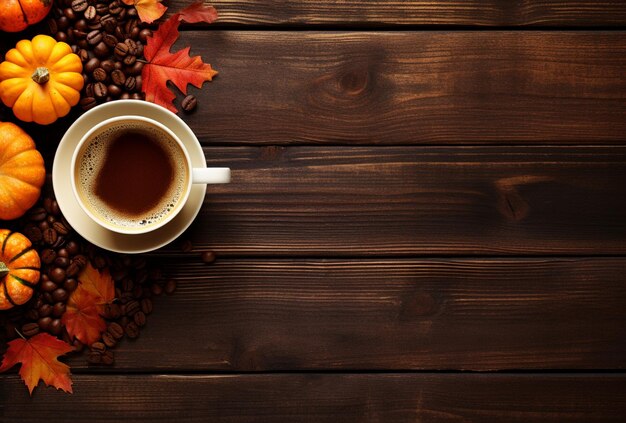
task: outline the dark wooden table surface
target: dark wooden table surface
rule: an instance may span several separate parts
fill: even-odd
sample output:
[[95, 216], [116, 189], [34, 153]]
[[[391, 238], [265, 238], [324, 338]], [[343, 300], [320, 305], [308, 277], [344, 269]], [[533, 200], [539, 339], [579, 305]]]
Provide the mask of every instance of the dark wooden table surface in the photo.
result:
[[[188, 233], [198, 251], [211, 248], [220, 258], [210, 267], [170, 246], [154, 253], [180, 282], [176, 295], [158, 300], [148, 326], [136, 342], [124, 342], [116, 353], [116, 366], [104, 369], [85, 366], [84, 357], [72, 360], [74, 395], [39, 388], [31, 400], [16, 374], [0, 377], [0, 421], [13, 422], [121, 421], [340, 422], [626, 421], [626, 1], [391, 0], [215, 0], [221, 19], [211, 27], [189, 26], [180, 40], [221, 72], [218, 78], [199, 92], [200, 106], [195, 114], [184, 117], [204, 145], [208, 164], [233, 168], [233, 184], [210, 187], [201, 214]], [[170, 11], [180, 10], [187, 0], [171, 0]]]

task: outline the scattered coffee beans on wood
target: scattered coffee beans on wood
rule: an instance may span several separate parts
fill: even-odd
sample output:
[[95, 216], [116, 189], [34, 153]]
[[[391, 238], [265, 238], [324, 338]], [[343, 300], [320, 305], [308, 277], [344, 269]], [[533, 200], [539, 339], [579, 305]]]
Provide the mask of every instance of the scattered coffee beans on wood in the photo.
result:
[[55, 0], [48, 26], [51, 35], [59, 41], [64, 41], [70, 44], [72, 51], [78, 55], [83, 63], [83, 75], [85, 83], [81, 96], [80, 105], [85, 111], [100, 103], [118, 99], [145, 99], [141, 89], [142, 81], [141, 74], [144, 64], [143, 51], [147, 38], [153, 34], [139, 19], [135, 8], [117, 0]]
[[[109, 365], [114, 363], [114, 349], [125, 336], [133, 340], [138, 337], [153, 309], [153, 297], [163, 293], [172, 294], [176, 289], [176, 280], [164, 278], [162, 271], [140, 255], [126, 255], [107, 252], [82, 239], [64, 218], [54, 197], [45, 197], [21, 219], [11, 222], [10, 229], [22, 232], [31, 240], [42, 261], [40, 282], [36, 288], [32, 299], [24, 305], [0, 313], [0, 355], [4, 352], [8, 340], [15, 339], [19, 333], [28, 338], [42, 332], [47, 332], [60, 338], [74, 346], [75, 351], [79, 352], [86, 348], [77, 340], [71, 340], [64, 328], [61, 319], [67, 308], [67, 301], [80, 282], [77, 278], [81, 270], [89, 263], [99, 270], [108, 269], [115, 284], [115, 300], [110, 304], [106, 305], [103, 316], [108, 325], [100, 340], [87, 347], [87, 360], [90, 364]], [[81, 0], [74, 0], [74, 5], [79, 5]]]

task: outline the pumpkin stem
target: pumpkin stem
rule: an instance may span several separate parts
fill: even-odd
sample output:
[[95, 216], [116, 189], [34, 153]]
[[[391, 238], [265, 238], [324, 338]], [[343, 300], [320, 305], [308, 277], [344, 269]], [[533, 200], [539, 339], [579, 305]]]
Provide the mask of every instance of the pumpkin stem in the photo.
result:
[[46, 67], [37, 67], [31, 76], [32, 79], [37, 83], [42, 85], [49, 81], [50, 76], [49, 71]]
[[5, 263], [0, 261], [0, 279], [5, 277], [10, 271], [8, 267], [7, 267]]

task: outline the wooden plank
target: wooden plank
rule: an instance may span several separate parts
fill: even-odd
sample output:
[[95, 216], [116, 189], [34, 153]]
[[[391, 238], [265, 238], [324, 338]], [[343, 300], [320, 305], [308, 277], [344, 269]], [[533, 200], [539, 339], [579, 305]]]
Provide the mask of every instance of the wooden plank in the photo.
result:
[[[626, 253], [626, 184], [626, 149], [622, 147], [404, 147], [374, 147], [205, 147], [209, 166], [230, 166], [233, 170], [233, 183], [222, 186], [209, 186], [204, 206], [188, 234], [198, 249], [210, 248], [222, 255], [305, 255], [332, 256], [465, 255], [622, 254]], [[168, 252], [178, 251], [175, 245]]]
[[[522, 26], [530, 25], [551, 26], [611, 26], [624, 25], [626, 21], [626, 3], [622, 0], [610, 1], [576, 0], [563, 1], [553, 0], [518, 1], [502, 0], [458, 0], [454, 1], [440, 0], [405, 0], [401, 2], [386, 0], [371, 1], [349, 0], [289, 1], [214, 0], [210, 3], [218, 9], [220, 16], [217, 24], [310, 26], [315, 25], [349, 26], [353, 25], [366, 26], [435, 25]], [[189, 4], [192, 0], [173, 0], [169, 2], [170, 11], [176, 12]]]
[[463, 31], [458, 32], [355, 32], [192, 31], [182, 34], [180, 45], [191, 45], [193, 54], [199, 54], [222, 73], [199, 92], [200, 106], [196, 113], [185, 118], [205, 143], [287, 144], [292, 143], [379, 144], [590, 143], [623, 143], [626, 139], [626, 79], [622, 76], [626, 65], [626, 32]]
[[[626, 288], [624, 281], [626, 258], [589, 259], [380, 260], [354, 261], [300, 260], [220, 260], [210, 267], [197, 260], [169, 259], [164, 261], [164, 274], [174, 275], [180, 284], [173, 297], [155, 298], [155, 310], [138, 340], [122, 342], [115, 350], [116, 366], [101, 371], [243, 371], [391, 369], [433, 370], [437, 369], [484, 370], [521, 369], [587, 369], [626, 368]], [[73, 372], [85, 368], [85, 356], [72, 358]]]
[[626, 411], [626, 403], [623, 393], [626, 388], [626, 375], [572, 375], [418, 374], [315, 375], [286, 374], [282, 375], [195, 376], [191, 375], [86, 375], [74, 376], [74, 395], [39, 387], [32, 399], [17, 376], [0, 376], [0, 405], [5, 423], [88, 421], [161, 422], [183, 421], [190, 422], [388, 422], [491, 422], [496, 421], [519, 422], [622, 422]]

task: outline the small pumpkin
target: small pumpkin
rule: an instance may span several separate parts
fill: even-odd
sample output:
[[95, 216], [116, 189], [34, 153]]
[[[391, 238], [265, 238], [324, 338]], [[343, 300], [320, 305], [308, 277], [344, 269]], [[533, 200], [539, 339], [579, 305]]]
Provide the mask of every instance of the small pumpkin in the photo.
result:
[[37, 23], [44, 19], [51, 9], [53, 0], [0, 0], [0, 10], [3, 10], [0, 14], [0, 30], [10, 32], [18, 32], [24, 30], [30, 25]]
[[13, 232], [6, 229], [0, 229], [0, 310], [5, 310], [25, 303], [32, 297], [34, 289], [38, 283], [40, 278], [40, 258], [38, 254], [27, 237], [17, 232]]
[[31, 137], [15, 124], [7, 122], [0, 122], [0, 219], [7, 220], [18, 218], [34, 205], [40, 196], [41, 188], [45, 180], [46, 173], [42, 156], [35, 148], [35, 144]]
[[16, 118], [26, 122], [35, 122], [39, 124], [49, 124], [68, 114], [72, 106], [76, 105], [80, 98], [80, 91], [83, 87], [82, 64], [80, 58], [72, 52], [70, 46], [63, 42], [58, 42], [48, 35], [37, 35], [31, 40], [22, 40], [17, 43], [15, 48], [8, 51], [4, 61], [0, 65], [0, 98], [5, 105], [12, 108]]

